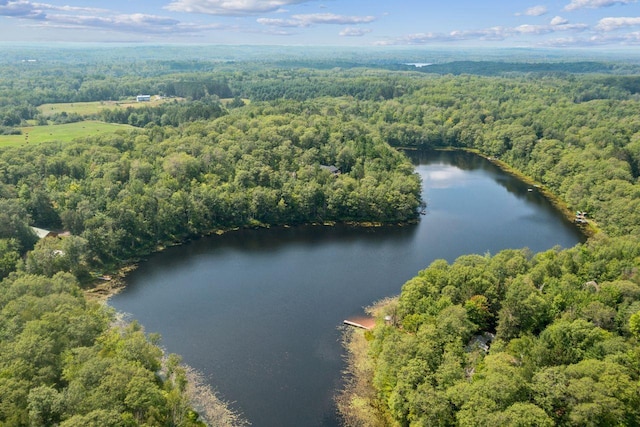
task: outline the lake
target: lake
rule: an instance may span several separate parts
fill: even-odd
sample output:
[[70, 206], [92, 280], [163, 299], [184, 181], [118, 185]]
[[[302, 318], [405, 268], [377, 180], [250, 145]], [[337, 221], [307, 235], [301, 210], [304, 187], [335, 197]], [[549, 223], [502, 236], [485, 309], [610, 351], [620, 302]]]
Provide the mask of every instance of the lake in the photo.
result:
[[423, 181], [423, 197], [427, 204], [426, 212], [415, 225], [362, 228], [340, 225], [243, 230], [206, 238], [153, 255], [127, 278], [127, 287], [109, 301], [115, 309], [130, 314], [144, 325], [147, 332], [159, 332], [166, 351], [182, 355], [184, 362], [203, 373], [218, 393], [255, 426], [339, 426], [332, 399], [344, 367], [340, 341], [342, 320], [363, 313], [363, 308], [382, 298], [398, 294], [403, 283], [437, 259], [453, 260], [464, 253], [494, 254], [503, 249], [527, 247], [536, 252], [555, 247], [571, 247], [584, 239], [579, 230], [534, 189], [503, 172], [488, 160], [465, 152], [409, 152]]

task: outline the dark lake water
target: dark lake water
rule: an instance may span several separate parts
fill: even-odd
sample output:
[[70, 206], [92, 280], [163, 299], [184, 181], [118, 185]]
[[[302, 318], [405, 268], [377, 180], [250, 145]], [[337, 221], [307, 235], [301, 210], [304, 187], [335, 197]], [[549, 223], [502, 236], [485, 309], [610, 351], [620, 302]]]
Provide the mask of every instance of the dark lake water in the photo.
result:
[[460, 255], [472, 253], [496, 253], [502, 249], [527, 247], [537, 252], [558, 245], [568, 248], [583, 240], [578, 230], [560, 214], [539, 194], [484, 159], [467, 153], [438, 152], [434, 153], [410, 153], [423, 180], [423, 197], [429, 206], [417, 225], [367, 228], [311, 226], [262, 230], [244, 230], [204, 239], [153, 255], [127, 278], [127, 288], [109, 302], [119, 311], [129, 313], [143, 324], [148, 332], [160, 332], [167, 351], [182, 355], [185, 362], [203, 373], [223, 398], [228, 401], [254, 425], [271, 427], [338, 426], [331, 396], [340, 385], [340, 371], [344, 368], [339, 329], [344, 318], [363, 314], [363, 308], [384, 297], [398, 294], [403, 283], [439, 257], [451, 262]]

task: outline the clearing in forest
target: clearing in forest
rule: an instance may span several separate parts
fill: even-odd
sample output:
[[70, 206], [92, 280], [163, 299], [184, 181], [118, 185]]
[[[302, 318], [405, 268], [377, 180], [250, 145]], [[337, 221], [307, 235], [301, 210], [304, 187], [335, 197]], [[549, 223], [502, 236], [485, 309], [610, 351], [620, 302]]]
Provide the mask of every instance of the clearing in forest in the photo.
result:
[[50, 117], [65, 112], [68, 114], [77, 114], [84, 117], [96, 115], [102, 110], [107, 109], [123, 108], [125, 109], [129, 107], [135, 108], [148, 107], [153, 107], [164, 103], [185, 100], [182, 98], [160, 98], [152, 96], [150, 101], [138, 102], [134, 99], [129, 100], [115, 101], [76, 102], [70, 103], [60, 103], [44, 104], [37, 107], [41, 114], [46, 117]]
[[94, 135], [113, 133], [119, 130], [130, 130], [135, 128], [129, 125], [107, 123], [98, 121], [82, 121], [80, 122], [56, 125], [20, 127], [22, 134], [18, 135], [0, 135], [0, 147], [25, 145], [59, 141], [65, 142], [69, 142], [76, 138]]

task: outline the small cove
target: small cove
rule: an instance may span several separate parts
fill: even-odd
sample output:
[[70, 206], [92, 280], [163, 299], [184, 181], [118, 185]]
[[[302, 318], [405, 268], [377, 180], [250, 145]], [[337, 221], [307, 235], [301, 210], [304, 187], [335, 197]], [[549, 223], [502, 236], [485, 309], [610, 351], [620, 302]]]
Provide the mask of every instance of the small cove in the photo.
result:
[[340, 372], [343, 367], [339, 328], [344, 318], [362, 314], [362, 308], [382, 298], [398, 294], [403, 283], [439, 257], [451, 261], [461, 255], [471, 253], [496, 253], [502, 249], [527, 247], [536, 252], [556, 246], [569, 247], [583, 240], [579, 230], [558, 212], [536, 191], [529, 191], [528, 185], [505, 173], [490, 162], [473, 154], [460, 152], [409, 152], [422, 178], [427, 211], [415, 225], [362, 228], [340, 225], [243, 230], [203, 239], [153, 255], [127, 278], [127, 287], [109, 301], [112, 306], [140, 321], [148, 332], [160, 332], [167, 351], [182, 355], [185, 362], [202, 372], [224, 399], [228, 400], [256, 426], [338, 426], [332, 401], [333, 393], [340, 384]]

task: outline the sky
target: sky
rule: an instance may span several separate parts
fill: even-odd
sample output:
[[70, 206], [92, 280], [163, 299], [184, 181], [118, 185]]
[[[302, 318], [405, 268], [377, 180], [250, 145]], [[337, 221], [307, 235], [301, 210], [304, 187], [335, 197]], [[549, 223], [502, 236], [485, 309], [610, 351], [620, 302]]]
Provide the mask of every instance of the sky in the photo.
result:
[[284, 45], [351, 46], [393, 46], [571, 48], [640, 49], [640, 2], [636, 0], [559, 0], [555, 1], [491, 0], [398, 0], [390, 1], [368, 0], [112, 0], [108, 1], [90, 0], [0, 0], [0, 42], [86, 42]]

